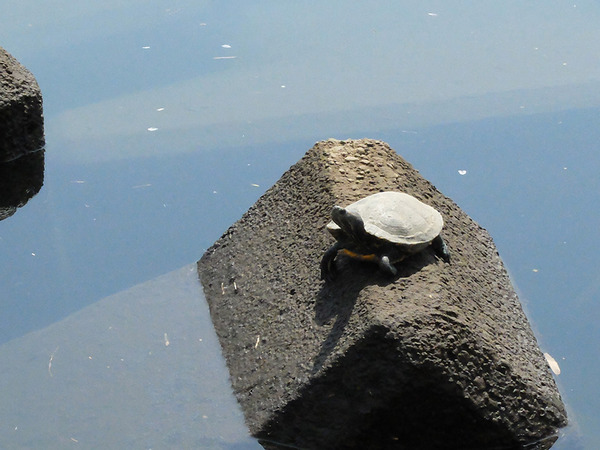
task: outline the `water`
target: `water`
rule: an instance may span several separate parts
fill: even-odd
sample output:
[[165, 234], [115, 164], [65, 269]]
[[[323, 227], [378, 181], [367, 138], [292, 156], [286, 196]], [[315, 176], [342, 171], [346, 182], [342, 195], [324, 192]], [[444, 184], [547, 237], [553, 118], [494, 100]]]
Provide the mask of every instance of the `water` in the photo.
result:
[[2, 422], [0, 444], [1, 448], [58, 448], [78, 444], [84, 448], [170, 448], [253, 449], [261, 447], [248, 436], [241, 411], [230, 391], [227, 371], [197, 277], [196, 266], [192, 264], [101, 300], [39, 331], [31, 332], [0, 347], [2, 359], [8, 362], [0, 373], [0, 388], [6, 400], [0, 407]]
[[[600, 265], [595, 236], [600, 224], [597, 210], [600, 162], [596, 150], [600, 112], [600, 68], [595, 64], [600, 8], [594, 3], [546, 2], [543, 9], [518, 2], [463, 2], [459, 7], [441, 2], [348, 4], [343, 2], [258, 5], [241, 2], [141, 1], [83, 4], [69, 0], [40, 5], [8, 0], [0, 17], [0, 43], [34, 73], [44, 93], [47, 144], [45, 184], [40, 193], [10, 218], [0, 222], [1, 350], [11, 362], [1, 378], [3, 395], [19, 412], [3, 410], [3, 422], [22, 431], [7, 443], [24, 447], [25, 428], [37, 424], [49, 430], [44, 444], [58, 446], [56, 439], [95, 439], [80, 423], [79, 429], [61, 429], [65, 408], [49, 392], [67, 355], [65, 340], [99, 339], [105, 329], [84, 334], [86, 307], [93, 307], [98, 321], [119, 313], [120, 303], [111, 300], [135, 286], [174, 276], [173, 290], [192, 281], [171, 275], [192, 262], [316, 141], [328, 138], [367, 137], [385, 140], [491, 233], [511, 274], [543, 350], [551, 354], [562, 368], [557, 380], [573, 424], [553, 448], [600, 448], [599, 330]], [[129, 349], [150, 342], [165, 351], [163, 327], [155, 322], [166, 290], [147, 291], [150, 303], [137, 312], [154, 332], [145, 340], [132, 334], [106, 343], [109, 357], [122, 345]], [[115, 443], [123, 434], [108, 417], [132, 424], [135, 416], [128, 408], [111, 409], [98, 403], [102, 396], [94, 392], [68, 403], [70, 411], [89, 411], [89, 405], [97, 405], [96, 420]], [[167, 384], [142, 406], [149, 412], [158, 403], [167, 411], [183, 404], [162, 401], [176, 390], [194, 400], [202, 386], [178, 387]], [[172, 439], [201, 438], [199, 412], [189, 412]], [[30, 380], [47, 409], [36, 408], [24, 391], [14, 391], [19, 378]], [[227, 440], [211, 441], [215, 448], [253, 447], [241, 430]], [[128, 384], [81, 368], [81, 376], [94, 378], [117, 391]], [[169, 419], [148, 413], [153, 428], [174, 429]], [[202, 299], [193, 293], [184, 308], [196, 308], [201, 318]], [[153, 366], [172, 371], [171, 361], [158, 359]], [[134, 446], [157, 445], [158, 440], [140, 438]], [[233, 426], [235, 404], [222, 423]], [[46, 367], [53, 354], [53, 378]], [[218, 364], [216, 349], [207, 361]], [[222, 400], [232, 395], [222, 387]]]

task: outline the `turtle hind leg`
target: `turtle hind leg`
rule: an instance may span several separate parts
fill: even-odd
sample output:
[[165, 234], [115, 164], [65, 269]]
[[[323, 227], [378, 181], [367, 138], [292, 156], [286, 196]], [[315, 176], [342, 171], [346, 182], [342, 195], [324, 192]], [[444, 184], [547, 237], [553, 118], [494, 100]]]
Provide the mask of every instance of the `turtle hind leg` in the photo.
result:
[[[397, 274], [397, 269], [391, 264], [390, 260], [390, 256], [384, 255], [385, 256], [380, 256], [374, 253], [366, 254], [357, 253], [348, 249], [344, 248], [340, 251], [347, 256], [354, 259], [378, 264], [381, 270], [385, 272], [389, 275], [394, 276]], [[397, 263], [398, 258], [394, 259]]]
[[382, 270], [387, 274], [392, 276], [396, 276], [398, 272], [396, 268], [392, 265], [388, 256], [383, 256], [377, 261], [380, 268]]
[[337, 271], [335, 265], [335, 259], [337, 255], [338, 251], [342, 249], [342, 245], [338, 242], [336, 242], [325, 252], [322, 258], [320, 265], [321, 274], [320, 276], [321, 280], [331, 281], [335, 278]]
[[440, 234], [431, 242], [431, 244], [437, 256], [441, 259], [448, 263], [450, 262], [450, 253], [446, 244]]

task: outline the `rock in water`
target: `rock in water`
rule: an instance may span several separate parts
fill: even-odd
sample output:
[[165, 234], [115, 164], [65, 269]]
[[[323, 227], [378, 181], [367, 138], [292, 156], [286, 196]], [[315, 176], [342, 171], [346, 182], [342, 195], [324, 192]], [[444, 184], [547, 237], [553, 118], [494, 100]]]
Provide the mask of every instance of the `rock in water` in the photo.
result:
[[[567, 424], [565, 409], [549, 369], [490, 235], [383, 142], [365, 139], [341, 141], [331, 139], [318, 143], [292, 167], [204, 255], [197, 265], [212, 317], [230, 371], [232, 386], [244, 412], [250, 431], [269, 447], [273, 441], [303, 448], [516, 448], [536, 441], [537, 448], [549, 448], [556, 438], [557, 429]], [[329, 283], [320, 281], [319, 261], [334, 240], [325, 229], [333, 205], [344, 206], [378, 191], [404, 191], [438, 210], [444, 218], [443, 234], [452, 256], [450, 265], [437, 259], [430, 248], [397, 264], [398, 275], [390, 280], [375, 265], [338, 256], [339, 275]]]
[[39, 151], [45, 145], [43, 123], [42, 96], [39, 87], [33, 75], [10, 54], [0, 46], [0, 163], [13, 160], [27, 154]]
[[4, 49], [0, 46], [0, 221], [11, 216], [42, 188], [44, 175], [44, 135], [41, 91], [33, 75]]

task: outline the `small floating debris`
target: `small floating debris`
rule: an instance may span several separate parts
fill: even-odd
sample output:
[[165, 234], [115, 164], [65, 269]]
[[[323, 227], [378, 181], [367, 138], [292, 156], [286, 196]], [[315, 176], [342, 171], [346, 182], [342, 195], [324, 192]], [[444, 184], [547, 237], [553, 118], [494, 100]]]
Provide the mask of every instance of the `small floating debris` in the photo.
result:
[[212, 58], [215, 60], [228, 59], [234, 59], [238, 57], [236, 56], [217, 56]]
[[550, 367], [552, 371], [555, 375], [560, 375], [561, 371], [559, 365], [555, 359], [548, 353], [544, 353], [544, 356]]
[[52, 376], [53, 378], [52, 368], [52, 364], [54, 357], [55, 353], [58, 351], [59, 347], [57, 347], [54, 352], [52, 352], [49, 359], [48, 368], [48, 372], [51, 378]]
[[142, 49], [146, 50], [152, 48], [149, 46], [143, 46]]
[[159, 112], [163, 111], [166, 109], [163, 107], [159, 107], [161, 108], [157, 108], [156, 111]]
[[460, 169], [462, 170], [458, 170], [459, 175], [463, 176], [467, 174], [467, 170]]
[[227, 48], [227, 49], [231, 48], [231, 45], [227, 44], [224, 44], [220, 46], [223, 48]]
[[148, 129], [147, 127], [147, 131], [152, 132], [156, 131], [159, 129], [155, 127], [149, 127]]
[[439, 15], [436, 13], [430, 12], [426, 14], [429, 16], [436, 17]]
[[251, 182], [251, 186], [256, 187], [260, 187], [258, 184], [252, 183]]

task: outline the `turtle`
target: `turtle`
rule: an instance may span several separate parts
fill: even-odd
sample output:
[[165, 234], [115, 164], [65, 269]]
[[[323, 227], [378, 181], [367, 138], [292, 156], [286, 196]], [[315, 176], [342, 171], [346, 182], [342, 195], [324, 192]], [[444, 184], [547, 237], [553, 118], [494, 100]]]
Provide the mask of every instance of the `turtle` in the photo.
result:
[[406, 193], [393, 191], [374, 193], [357, 201], [344, 208], [335, 205], [331, 212], [332, 221], [325, 226], [337, 241], [325, 252], [321, 262], [321, 279], [332, 280], [336, 276], [335, 261], [338, 254], [342, 253], [352, 258], [377, 263], [382, 271], [393, 277], [398, 273], [393, 264], [401, 261], [408, 256], [419, 252], [431, 245], [438, 257], [446, 262], [450, 262], [450, 254], [446, 244], [440, 234], [444, 224], [442, 216], [437, 210]]

